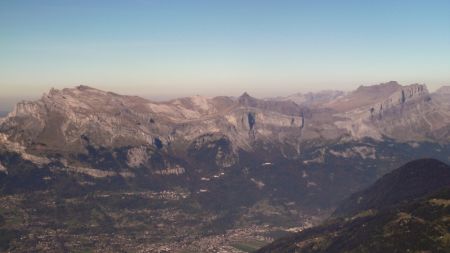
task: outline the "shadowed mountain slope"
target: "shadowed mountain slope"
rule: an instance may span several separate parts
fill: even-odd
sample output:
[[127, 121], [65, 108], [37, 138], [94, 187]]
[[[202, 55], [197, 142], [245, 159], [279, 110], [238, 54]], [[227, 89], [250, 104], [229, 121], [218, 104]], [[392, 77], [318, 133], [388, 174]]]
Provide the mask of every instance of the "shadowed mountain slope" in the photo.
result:
[[257, 251], [259, 253], [275, 252], [279, 253], [298, 252], [306, 253], [313, 252], [317, 253], [322, 252], [332, 253], [345, 252], [450, 252], [450, 167], [444, 163], [431, 159], [423, 159], [408, 163], [381, 178], [374, 185], [363, 191], [355, 194], [346, 201], [337, 209], [336, 214], [339, 218], [334, 217], [323, 224], [301, 232], [295, 235], [277, 240], [271, 244]]
[[363, 191], [354, 194], [340, 205], [335, 212], [333, 216], [347, 216], [354, 215], [362, 211], [370, 209], [380, 209], [389, 208], [393, 205], [402, 204], [403, 201], [409, 201], [434, 192], [442, 188], [450, 185], [450, 169], [448, 165], [437, 160], [431, 159], [423, 159], [410, 162], [395, 170], [387, 174], [377, 181], [374, 185]]

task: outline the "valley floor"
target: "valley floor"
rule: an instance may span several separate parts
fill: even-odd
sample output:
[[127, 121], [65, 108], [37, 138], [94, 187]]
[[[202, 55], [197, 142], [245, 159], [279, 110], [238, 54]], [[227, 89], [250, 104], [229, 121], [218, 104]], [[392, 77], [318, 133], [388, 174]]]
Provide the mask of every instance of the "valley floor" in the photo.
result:
[[311, 219], [305, 219], [289, 226], [250, 225], [244, 223], [226, 228], [227, 218], [214, 213], [194, 211], [195, 203], [190, 200], [188, 192], [170, 192], [105, 192], [73, 197], [58, 196], [49, 191], [38, 191], [33, 193], [5, 195], [0, 198], [0, 247], [11, 252], [28, 252], [31, 248], [38, 252], [178, 252], [182, 253], [197, 252], [251, 252], [279, 237], [312, 225]]

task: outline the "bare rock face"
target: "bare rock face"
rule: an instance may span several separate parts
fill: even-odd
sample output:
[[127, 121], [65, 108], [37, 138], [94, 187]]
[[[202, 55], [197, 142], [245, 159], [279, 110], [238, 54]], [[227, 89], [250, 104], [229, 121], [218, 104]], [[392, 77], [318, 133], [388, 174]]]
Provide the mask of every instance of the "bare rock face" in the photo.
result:
[[438, 133], [447, 128], [450, 123], [448, 114], [445, 107], [441, 102], [433, 100], [425, 85], [415, 84], [407, 86], [401, 86], [393, 82], [370, 87], [361, 87], [357, 90], [349, 95], [328, 105], [330, 107], [336, 106], [340, 112], [338, 115], [347, 120], [335, 122], [338, 126], [348, 129], [355, 138], [359, 138], [370, 137], [376, 139], [381, 139], [386, 137], [401, 141], [412, 141], [417, 140], [424, 141], [448, 141], [448, 136], [443, 140], [442, 135]]
[[393, 94], [402, 90], [402, 86], [396, 82], [392, 81], [390, 82], [376, 85], [368, 86], [361, 86], [356, 90], [344, 96], [332, 101], [325, 105], [327, 107], [332, 108], [337, 111], [341, 112], [345, 112], [353, 110], [360, 108], [368, 107], [386, 100]]

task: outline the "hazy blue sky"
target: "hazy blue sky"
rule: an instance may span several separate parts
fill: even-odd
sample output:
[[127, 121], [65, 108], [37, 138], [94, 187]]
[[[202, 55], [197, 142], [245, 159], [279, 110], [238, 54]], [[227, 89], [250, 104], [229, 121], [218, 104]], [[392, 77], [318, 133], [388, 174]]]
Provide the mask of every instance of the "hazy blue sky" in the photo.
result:
[[413, 0], [327, 1], [314, 0], [306, 1], [266, 1], [262, 0], [218, 1], [161, 0], [119, 1], [63, 1], [1, 0], [0, 5], [0, 97], [35, 96], [53, 87], [60, 88], [84, 84], [113, 91], [150, 97], [161, 97], [198, 94], [211, 95], [221, 94], [238, 95], [245, 90], [257, 96], [282, 95], [295, 92], [324, 89], [351, 89], [363, 84], [372, 84], [392, 80], [407, 84], [415, 82], [426, 83], [432, 89], [444, 84], [450, 84], [450, 1]]

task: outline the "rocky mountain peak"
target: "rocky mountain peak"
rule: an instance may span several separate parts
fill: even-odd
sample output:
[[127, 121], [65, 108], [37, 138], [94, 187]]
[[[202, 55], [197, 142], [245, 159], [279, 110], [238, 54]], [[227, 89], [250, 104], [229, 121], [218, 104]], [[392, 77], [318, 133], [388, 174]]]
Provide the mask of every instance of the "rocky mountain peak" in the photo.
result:
[[251, 96], [246, 92], [245, 92], [240, 96], [238, 97], [238, 101], [247, 101], [253, 99], [255, 99]]
[[89, 100], [102, 100], [111, 95], [107, 92], [86, 86], [78, 86], [73, 88], [65, 88], [60, 90], [58, 89], [52, 88], [48, 93], [44, 93], [40, 101], [38, 102], [43, 102], [49, 104], [54, 104], [56, 103], [60, 105], [66, 104], [70, 104], [75, 105], [75, 101], [80, 103], [85, 102]]
[[252, 97], [246, 92], [244, 92], [238, 99], [239, 104], [246, 106], [252, 107], [256, 107], [257, 105], [257, 99], [256, 99]]
[[246, 92], [245, 92], [239, 97], [252, 97]]
[[76, 89], [81, 90], [96, 90], [96, 89], [89, 86], [84, 85], [80, 85], [76, 87]]

